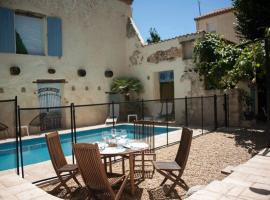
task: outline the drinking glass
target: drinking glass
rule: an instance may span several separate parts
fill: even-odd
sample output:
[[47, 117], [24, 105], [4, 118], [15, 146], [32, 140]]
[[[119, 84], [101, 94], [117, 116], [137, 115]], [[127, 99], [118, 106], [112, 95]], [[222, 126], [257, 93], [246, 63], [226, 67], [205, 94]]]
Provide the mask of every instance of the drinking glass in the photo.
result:
[[121, 131], [121, 137], [122, 139], [126, 139], [127, 137], [127, 130], [123, 129]]
[[102, 138], [105, 143], [107, 143], [107, 141], [109, 138], [109, 132], [107, 131], [103, 131], [102, 134]]
[[116, 138], [117, 134], [117, 130], [115, 129], [111, 129], [111, 135], [113, 139]]

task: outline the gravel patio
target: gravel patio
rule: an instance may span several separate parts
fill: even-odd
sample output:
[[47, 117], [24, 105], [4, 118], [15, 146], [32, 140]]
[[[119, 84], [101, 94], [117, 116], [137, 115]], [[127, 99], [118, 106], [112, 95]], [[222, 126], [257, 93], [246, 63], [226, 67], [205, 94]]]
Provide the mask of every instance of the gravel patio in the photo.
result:
[[[227, 176], [221, 173], [221, 170], [229, 165], [236, 166], [247, 161], [259, 150], [263, 148], [267, 145], [267, 135], [264, 131], [241, 129], [224, 129], [201, 136], [193, 139], [188, 162], [184, 173], [183, 178], [190, 187], [198, 185], [205, 185], [214, 180], [221, 180]], [[152, 178], [150, 173], [148, 178], [143, 181], [138, 181], [138, 186], [134, 196], [130, 195], [129, 187], [128, 185], [121, 199], [153, 199], [157, 200], [164, 199], [184, 199], [186, 196], [186, 192], [178, 186], [169, 198], [164, 195], [168, 186], [172, 182], [168, 181], [163, 187], [159, 186], [163, 178], [159, 173], [155, 173]], [[86, 187], [76, 189], [74, 183], [70, 180], [69, 185], [73, 190], [72, 196], [65, 196], [66, 192], [63, 188], [57, 191], [53, 190], [56, 183], [47, 183], [40, 186], [42, 189], [55, 196], [66, 199], [86, 199]], [[156, 150], [157, 160], [173, 160], [176, 154], [178, 144]], [[115, 163], [113, 167], [114, 172], [120, 171], [120, 163]], [[81, 180], [81, 176], [77, 178]]]

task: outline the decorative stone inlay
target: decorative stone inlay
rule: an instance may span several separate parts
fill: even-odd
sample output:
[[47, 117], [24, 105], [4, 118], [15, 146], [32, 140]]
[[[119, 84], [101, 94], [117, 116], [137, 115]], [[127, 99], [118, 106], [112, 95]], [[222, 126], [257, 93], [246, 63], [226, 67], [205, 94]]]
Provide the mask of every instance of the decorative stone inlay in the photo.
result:
[[20, 67], [16, 66], [12, 66], [11, 68], [10, 66], [10, 74], [13, 75], [19, 75], [21, 72]]
[[172, 61], [176, 59], [177, 58], [182, 56], [182, 50], [181, 48], [173, 47], [169, 49], [164, 51], [158, 51], [151, 55], [147, 58], [147, 62], [158, 64], [159, 62], [166, 61]]
[[129, 57], [129, 58], [131, 65], [132, 66], [138, 65], [143, 63], [142, 62], [144, 58], [141, 54], [142, 53], [138, 50], [135, 50], [132, 55], [132, 56]]
[[22, 93], [25, 93], [26, 92], [26, 88], [24, 87], [22, 87], [21, 90]]

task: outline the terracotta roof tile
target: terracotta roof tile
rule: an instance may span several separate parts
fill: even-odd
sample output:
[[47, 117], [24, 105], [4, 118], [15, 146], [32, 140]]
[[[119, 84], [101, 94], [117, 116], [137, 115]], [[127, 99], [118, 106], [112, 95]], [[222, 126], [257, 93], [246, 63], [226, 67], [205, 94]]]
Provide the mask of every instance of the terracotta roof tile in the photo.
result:
[[133, 2], [133, 0], [118, 0], [121, 1], [129, 5], [131, 5]]
[[229, 12], [233, 11], [236, 9], [233, 7], [228, 7], [230, 8], [225, 8], [219, 9], [214, 11], [201, 16], [195, 18], [195, 20], [198, 20], [210, 17], [215, 16]]

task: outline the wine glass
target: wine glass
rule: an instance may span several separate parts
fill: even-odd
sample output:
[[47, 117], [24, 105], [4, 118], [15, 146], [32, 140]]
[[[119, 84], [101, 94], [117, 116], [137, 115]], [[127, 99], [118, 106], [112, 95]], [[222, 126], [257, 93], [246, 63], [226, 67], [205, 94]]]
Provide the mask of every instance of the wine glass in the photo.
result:
[[107, 143], [107, 141], [109, 138], [108, 139], [109, 133], [108, 131], [103, 131], [102, 134], [102, 138], [105, 143]]
[[111, 129], [111, 135], [113, 139], [116, 138], [117, 134], [117, 130], [115, 129]]
[[122, 139], [126, 139], [127, 137], [127, 130], [123, 129], [121, 131], [121, 137]]

